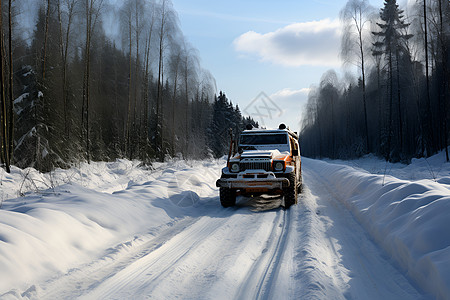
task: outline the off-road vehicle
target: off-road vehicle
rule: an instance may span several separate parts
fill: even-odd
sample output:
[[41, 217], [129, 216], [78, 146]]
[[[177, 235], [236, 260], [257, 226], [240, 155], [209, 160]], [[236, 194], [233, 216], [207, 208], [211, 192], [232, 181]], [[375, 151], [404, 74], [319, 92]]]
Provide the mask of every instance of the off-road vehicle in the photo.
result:
[[227, 166], [223, 168], [221, 178], [216, 181], [216, 186], [220, 188], [220, 202], [223, 207], [235, 206], [237, 195], [252, 196], [264, 194], [276, 195], [280, 195], [284, 196], [284, 207], [288, 208], [292, 205], [297, 203], [297, 198], [298, 194], [301, 190], [302, 185], [301, 162], [300, 151], [297, 134], [289, 129], [282, 123], [277, 130], [258, 129], [247, 129], [242, 132], [239, 139], [238, 147], [230, 146], [230, 151], [227, 162]]

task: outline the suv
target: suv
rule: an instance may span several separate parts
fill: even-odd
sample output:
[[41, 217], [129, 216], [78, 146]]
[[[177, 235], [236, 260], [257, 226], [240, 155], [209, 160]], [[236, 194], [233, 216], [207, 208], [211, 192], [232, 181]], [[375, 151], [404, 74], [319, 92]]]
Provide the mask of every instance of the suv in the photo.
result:
[[227, 166], [223, 168], [221, 178], [216, 181], [216, 186], [220, 188], [220, 200], [223, 207], [235, 206], [237, 195], [251, 196], [264, 194], [279, 195], [284, 195], [284, 207], [288, 208], [292, 205], [297, 203], [297, 195], [301, 192], [302, 182], [300, 152], [297, 133], [291, 131], [282, 123], [277, 130], [253, 129], [249, 128], [241, 133], [237, 153], [231, 156], [231, 146], [227, 162]]

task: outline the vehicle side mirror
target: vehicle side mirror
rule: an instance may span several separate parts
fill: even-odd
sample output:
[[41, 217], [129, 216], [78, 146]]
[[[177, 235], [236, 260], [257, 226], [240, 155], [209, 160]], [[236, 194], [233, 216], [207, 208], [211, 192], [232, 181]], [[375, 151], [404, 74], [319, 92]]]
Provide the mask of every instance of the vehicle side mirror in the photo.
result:
[[293, 149], [292, 152], [292, 156], [298, 156], [299, 154], [299, 153], [298, 149]]

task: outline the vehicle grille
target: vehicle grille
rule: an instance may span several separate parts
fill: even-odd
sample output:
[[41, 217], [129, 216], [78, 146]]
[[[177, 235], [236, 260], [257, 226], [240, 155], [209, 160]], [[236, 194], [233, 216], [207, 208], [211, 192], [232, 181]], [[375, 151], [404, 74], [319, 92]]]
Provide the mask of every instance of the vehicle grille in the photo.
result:
[[255, 169], [262, 169], [266, 171], [270, 171], [272, 170], [271, 165], [271, 161], [265, 159], [263, 160], [242, 161], [240, 163], [240, 171], [250, 170]]

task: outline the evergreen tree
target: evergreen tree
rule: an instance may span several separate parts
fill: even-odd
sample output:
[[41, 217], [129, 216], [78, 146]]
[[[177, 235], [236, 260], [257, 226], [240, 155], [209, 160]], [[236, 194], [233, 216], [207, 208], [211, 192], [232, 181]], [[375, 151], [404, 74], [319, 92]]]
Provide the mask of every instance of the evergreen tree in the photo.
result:
[[245, 129], [245, 125], [249, 124], [256, 128], [259, 126], [251, 117], [243, 118], [241, 114], [238, 106], [234, 107], [230, 100], [229, 102], [224, 92], [220, 91], [219, 96], [215, 98], [213, 106], [212, 120], [208, 130], [209, 146], [215, 157], [220, 157], [227, 154], [231, 141], [230, 136], [230, 128], [232, 131], [233, 137], [237, 138], [241, 131]]
[[[383, 56], [387, 63], [387, 69], [389, 92], [389, 108], [387, 152], [385, 156], [386, 160], [390, 160], [392, 155], [398, 156], [403, 150], [403, 119], [401, 89], [401, 83], [400, 79], [401, 75], [401, 66], [404, 61], [410, 60], [406, 45], [406, 41], [413, 36], [405, 34], [405, 30], [409, 25], [404, 20], [403, 11], [399, 7], [395, 0], [385, 0], [384, 5], [380, 13], [381, 22], [376, 24], [381, 28], [379, 32], [372, 33], [380, 38], [374, 45], [373, 56]], [[394, 120], [393, 116], [394, 104], [394, 98], [395, 96], [397, 101], [397, 125], [396, 130], [398, 143], [395, 148], [395, 151], [392, 151], [392, 140], [394, 129]], [[396, 95], [394, 96], [394, 86], [396, 89]]]

